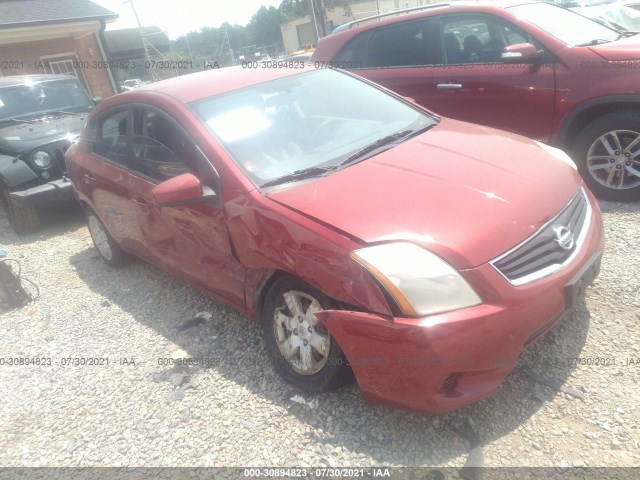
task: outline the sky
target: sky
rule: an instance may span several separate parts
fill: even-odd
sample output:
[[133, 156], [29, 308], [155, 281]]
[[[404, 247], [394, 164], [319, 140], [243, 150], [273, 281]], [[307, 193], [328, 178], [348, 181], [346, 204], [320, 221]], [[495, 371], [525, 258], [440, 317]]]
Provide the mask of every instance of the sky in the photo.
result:
[[[174, 39], [188, 32], [199, 29], [204, 26], [218, 27], [226, 21], [232, 24], [238, 24], [245, 25], [261, 5], [278, 7], [282, 0], [137, 0], [133, 0], [140, 22], [144, 26], [158, 26], [167, 32], [170, 38]], [[119, 18], [116, 22], [107, 24], [107, 30], [138, 27], [129, 0], [91, 0], [94, 2], [118, 14]]]

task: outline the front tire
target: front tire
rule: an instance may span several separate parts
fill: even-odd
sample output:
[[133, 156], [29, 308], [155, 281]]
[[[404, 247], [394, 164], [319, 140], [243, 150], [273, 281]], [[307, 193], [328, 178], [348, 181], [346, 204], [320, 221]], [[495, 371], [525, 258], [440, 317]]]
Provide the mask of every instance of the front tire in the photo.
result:
[[630, 201], [640, 198], [640, 114], [629, 112], [619, 112], [605, 115], [591, 122], [577, 137], [574, 158], [578, 166], [579, 171], [590, 188], [599, 198], [617, 201]]
[[307, 392], [314, 393], [332, 390], [347, 383], [350, 378], [350, 370], [343, 352], [324, 326], [315, 316], [314, 312], [334, 308], [333, 302], [325, 295], [295, 278], [287, 276], [276, 280], [268, 291], [261, 313], [262, 328], [269, 356], [276, 370], [284, 380]]
[[128, 259], [128, 255], [117, 245], [108, 232], [105, 226], [93, 211], [87, 211], [87, 218], [88, 228], [95, 246], [102, 259], [109, 265], [113, 267], [118, 267], [126, 263]]
[[18, 206], [13, 200], [10, 195], [10, 191], [4, 187], [0, 187], [0, 198], [10, 224], [15, 233], [19, 235], [22, 235], [34, 232], [40, 227], [40, 218], [38, 210], [32, 206]]

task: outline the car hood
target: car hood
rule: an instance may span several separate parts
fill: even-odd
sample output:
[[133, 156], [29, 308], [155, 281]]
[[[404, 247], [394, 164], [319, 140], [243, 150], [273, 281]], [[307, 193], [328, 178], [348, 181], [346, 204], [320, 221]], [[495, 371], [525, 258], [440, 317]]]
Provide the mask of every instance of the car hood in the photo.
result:
[[537, 230], [564, 207], [576, 193], [583, 181], [574, 168], [556, 158], [535, 142], [520, 136], [444, 118], [441, 123], [429, 131], [380, 154], [328, 176], [267, 193], [268, 198], [359, 240], [363, 244], [403, 240], [417, 243], [440, 255], [458, 269], [472, 268], [493, 259], [518, 244]]
[[86, 118], [88, 114], [82, 114], [77, 116], [64, 117], [60, 118], [37, 119], [26, 123], [15, 124], [0, 126], [0, 150], [19, 153], [28, 152], [37, 147], [45, 144], [67, 138], [71, 141], [73, 137], [77, 136], [81, 132]]
[[636, 35], [631, 37], [621, 39], [617, 41], [588, 47], [594, 52], [606, 60], [611, 61], [640, 60], [640, 35]]

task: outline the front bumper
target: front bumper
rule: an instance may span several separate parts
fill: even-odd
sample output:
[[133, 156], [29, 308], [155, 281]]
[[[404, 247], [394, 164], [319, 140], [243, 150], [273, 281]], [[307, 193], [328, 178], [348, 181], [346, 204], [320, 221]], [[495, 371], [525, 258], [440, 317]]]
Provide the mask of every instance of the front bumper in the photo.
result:
[[459, 408], [494, 394], [504, 377], [512, 371], [522, 351], [554, 326], [599, 272], [600, 259], [604, 246], [604, 235], [600, 211], [594, 198], [589, 196], [593, 207], [591, 226], [581, 250], [570, 264], [552, 275], [522, 286], [511, 285], [498, 271], [488, 264], [464, 272], [465, 276], [483, 298], [484, 303], [474, 307], [421, 318], [392, 318], [364, 312], [329, 310], [316, 313], [342, 348], [353, 370], [365, 399], [398, 408], [436, 414]]
[[51, 181], [45, 184], [36, 186], [25, 190], [11, 192], [12, 200], [19, 206], [43, 206], [55, 203], [63, 203], [72, 201], [74, 199], [73, 186], [70, 180], [66, 179], [60, 179]]

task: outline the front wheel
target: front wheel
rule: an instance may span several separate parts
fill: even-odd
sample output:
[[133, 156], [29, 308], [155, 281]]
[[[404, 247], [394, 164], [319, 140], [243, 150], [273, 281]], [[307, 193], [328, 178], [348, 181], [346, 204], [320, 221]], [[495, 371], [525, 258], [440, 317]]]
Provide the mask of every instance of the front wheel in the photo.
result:
[[31, 233], [37, 230], [40, 225], [40, 218], [38, 210], [32, 206], [21, 206], [16, 204], [10, 196], [10, 191], [4, 187], [0, 187], [0, 199], [7, 216], [10, 225], [17, 235], [21, 235]]
[[276, 370], [286, 381], [303, 390], [312, 393], [332, 390], [348, 382], [350, 375], [350, 370], [343, 352], [324, 326], [313, 313], [333, 307], [333, 302], [320, 292], [292, 277], [281, 277], [275, 281], [269, 290], [261, 314], [262, 327], [269, 356]]
[[640, 114], [629, 112], [619, 112], [602, 116], [588, 125], [577, 137], [574, 158], [581, 174], [592, 191], [600, 198], [617, 201], [630, 201], [640, 198]]

